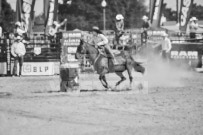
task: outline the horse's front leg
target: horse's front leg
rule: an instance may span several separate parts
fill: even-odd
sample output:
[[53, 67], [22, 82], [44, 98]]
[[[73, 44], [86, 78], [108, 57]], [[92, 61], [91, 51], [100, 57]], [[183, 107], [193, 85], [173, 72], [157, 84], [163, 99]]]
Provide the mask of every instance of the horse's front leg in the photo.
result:
[[101, 75], [100, 74], [99, 79], [104, 87], [107, 88], [108, 88], [107, 85], [107, 84], [103, 79], [103, 75]]

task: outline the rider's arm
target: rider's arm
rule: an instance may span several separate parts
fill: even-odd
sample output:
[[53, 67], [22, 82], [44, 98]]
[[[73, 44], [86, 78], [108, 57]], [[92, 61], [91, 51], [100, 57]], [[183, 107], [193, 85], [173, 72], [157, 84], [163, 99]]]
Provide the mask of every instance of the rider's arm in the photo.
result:
[[167, 52], [171, 52], [170, 51], [172, 47], [170, 39], [166, 38], [168, 39], [166, 41], [168, 46], [166, 47], [168, 47]]
[[119, 22], [116, 22], [116, 30], [120, 30], [119, 26]]
[[124, 21], [122, 19], [122, 23], [121, 21], [122, 24], [121, 27], [121, 31], [125, 30], [124, 29]]
[[17, 43], [14, 42], [11, 47], [11, 53], [14, 57], [18, 57], [17, 56], [15, 53], [15, 44]]
[[108, 41], [107, 36], [106, 38], [103, 34], [99, 34], [99, 37], [103, 40], [100, 42], [96, 44], [99, 46], [108, 44]]
[[21, 35], [27, 32], [19, 28], [15, 31], [20, 35]]

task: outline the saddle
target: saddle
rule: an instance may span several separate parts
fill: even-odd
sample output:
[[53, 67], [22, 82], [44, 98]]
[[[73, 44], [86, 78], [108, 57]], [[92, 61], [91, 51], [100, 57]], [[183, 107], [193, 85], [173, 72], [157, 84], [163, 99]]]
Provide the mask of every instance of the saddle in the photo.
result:
[[[97, 48], [101, 56], [102, 55], [106, 57], [108, 57], [108, 55], [106, 51], [105, 52], [105, 47], [103, 46], [101, 46]], [[113, 53], [115, 57], [120, 54], [121, 54], [121, 51], [113, 49], [112, 48], [112, 53]]]

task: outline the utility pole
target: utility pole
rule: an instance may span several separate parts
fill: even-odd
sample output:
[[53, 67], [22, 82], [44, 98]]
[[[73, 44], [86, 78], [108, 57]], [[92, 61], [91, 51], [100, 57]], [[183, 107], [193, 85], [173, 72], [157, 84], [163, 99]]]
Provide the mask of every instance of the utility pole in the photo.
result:
[[0, 23], [2, 20], [2, 0], [0, 0]]

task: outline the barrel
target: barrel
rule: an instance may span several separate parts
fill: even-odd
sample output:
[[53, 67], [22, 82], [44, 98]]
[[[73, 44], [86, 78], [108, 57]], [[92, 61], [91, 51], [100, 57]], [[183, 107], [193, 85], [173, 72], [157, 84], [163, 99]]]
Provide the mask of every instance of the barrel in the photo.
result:
[[61, 79], [60, 86], [60, 91], [63, 92], [67, 92], [78, 91], [79, 89], [79, 68], [74, 66], [72, 66], [72, 67], [68, 65], [69, 66], [65, 65], [61, 65], [60, 68], [60, 81]]

